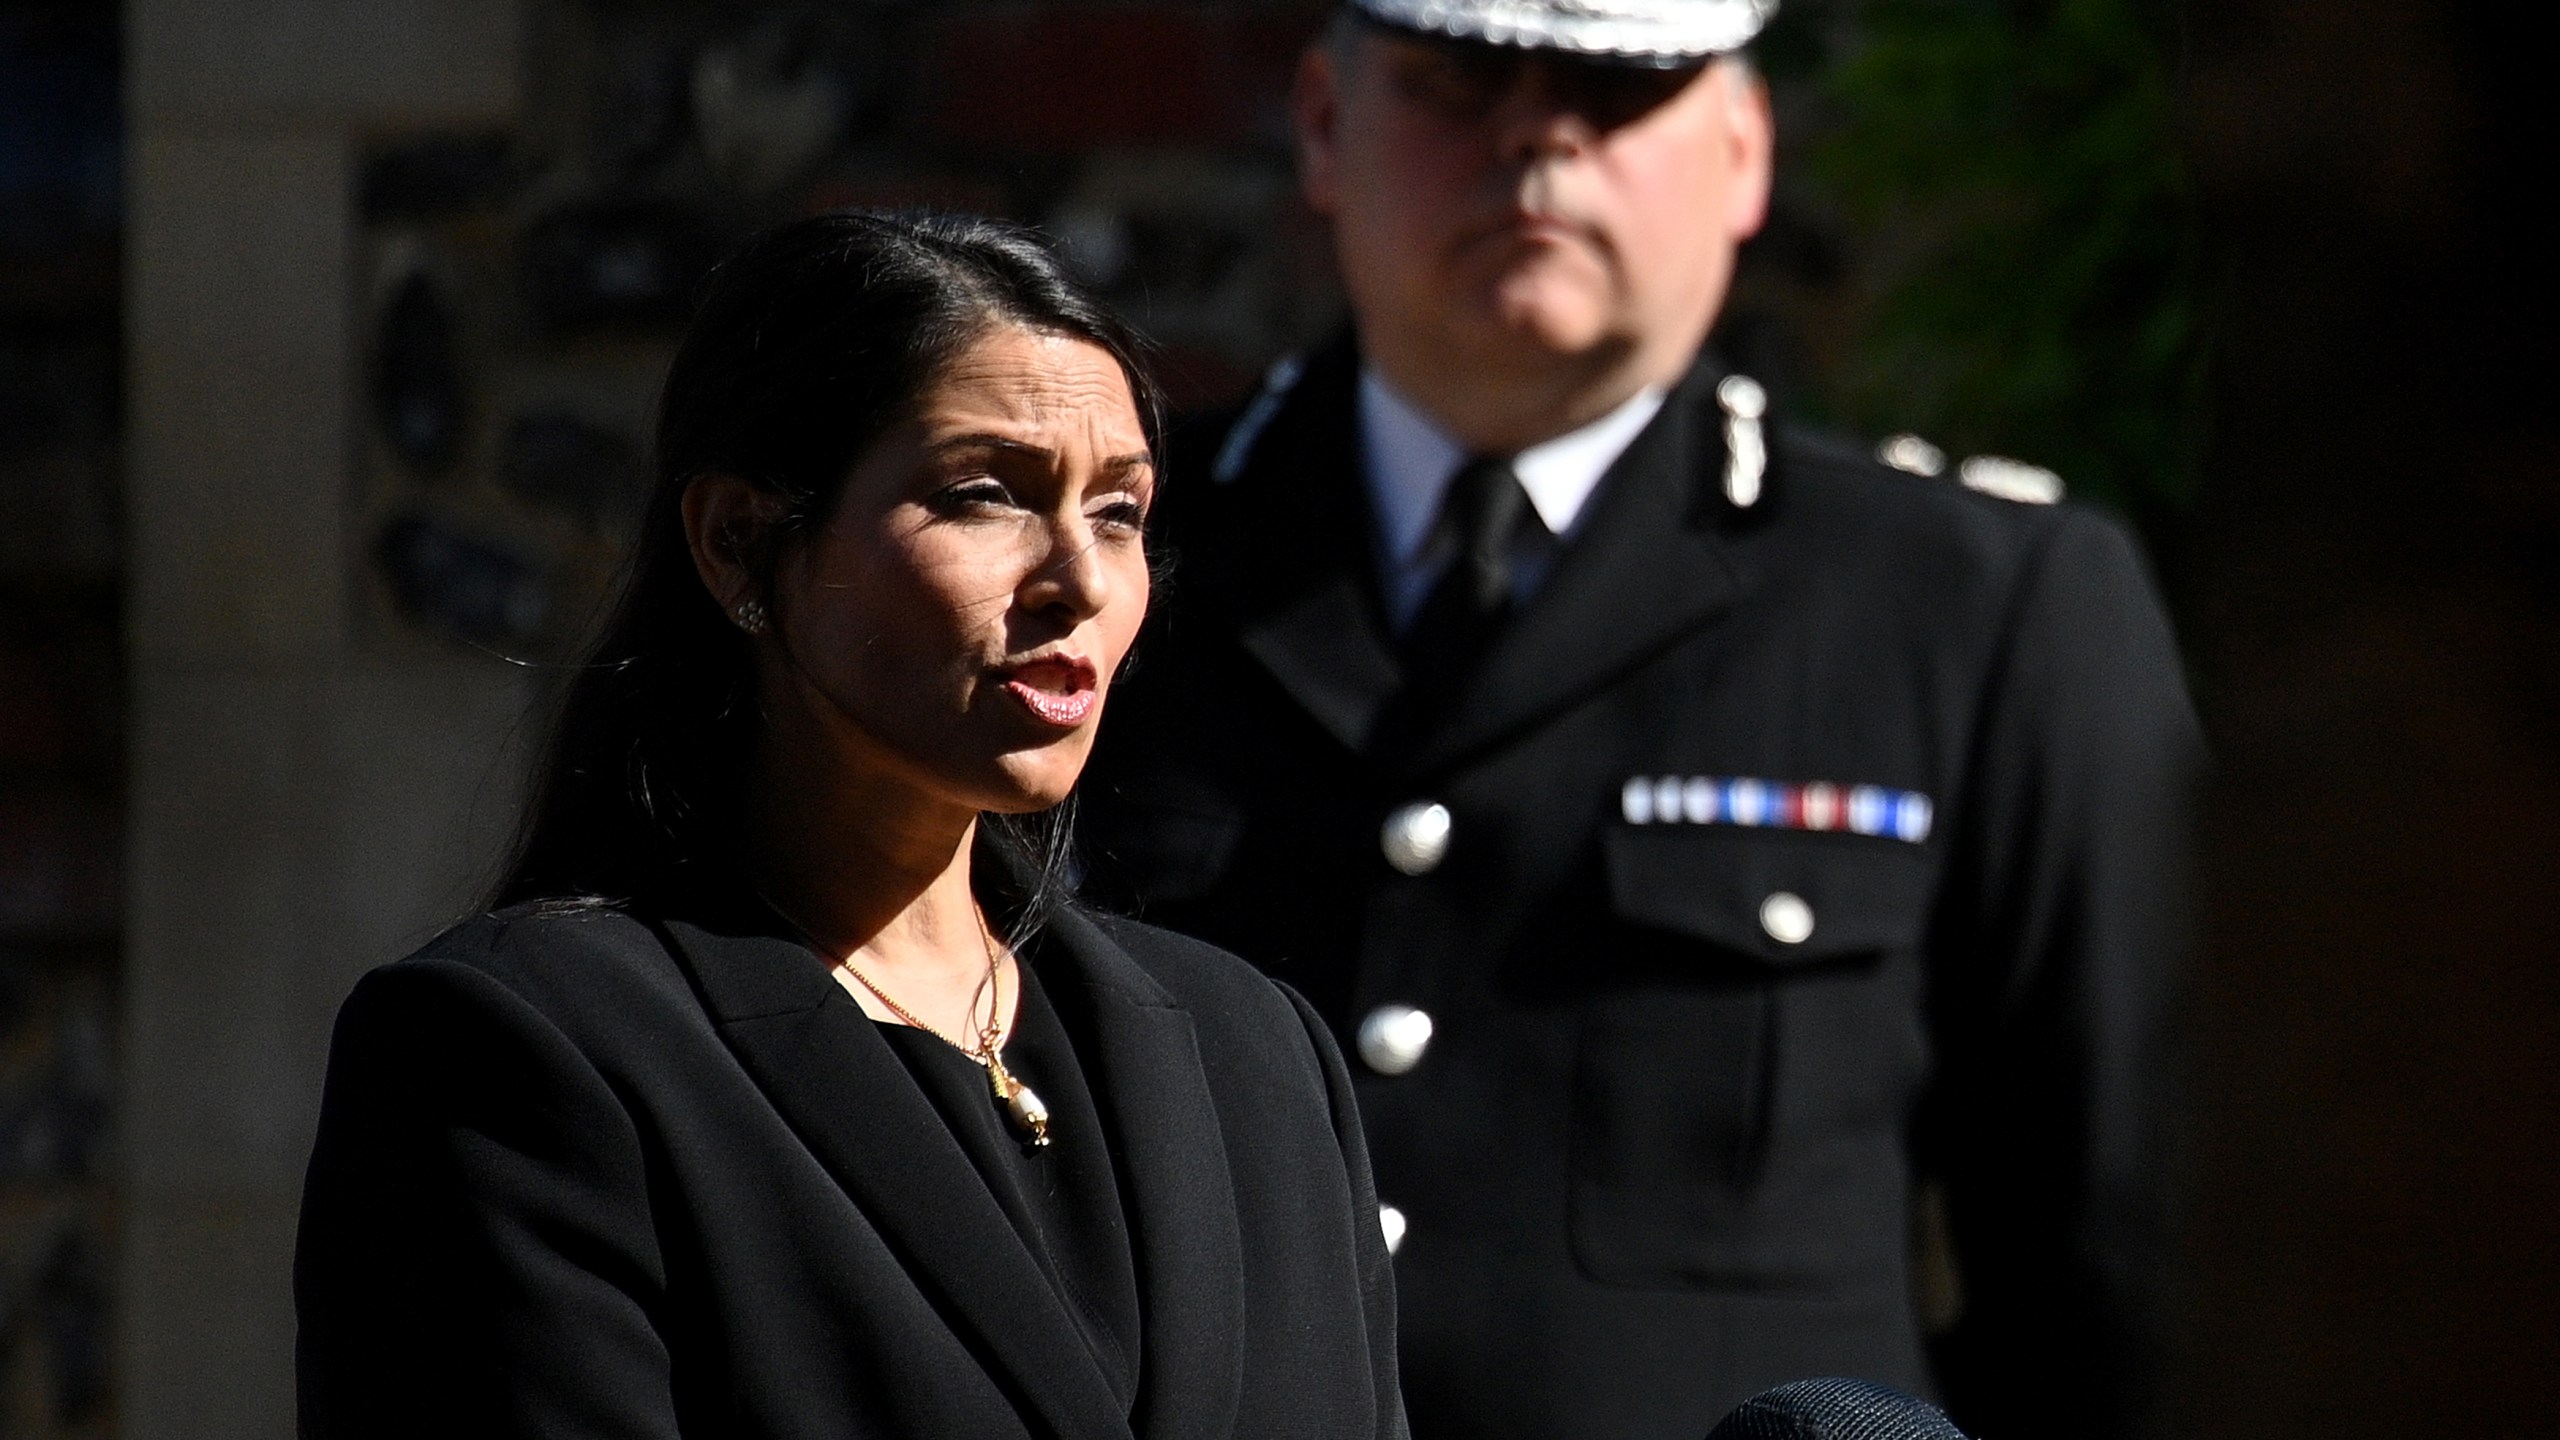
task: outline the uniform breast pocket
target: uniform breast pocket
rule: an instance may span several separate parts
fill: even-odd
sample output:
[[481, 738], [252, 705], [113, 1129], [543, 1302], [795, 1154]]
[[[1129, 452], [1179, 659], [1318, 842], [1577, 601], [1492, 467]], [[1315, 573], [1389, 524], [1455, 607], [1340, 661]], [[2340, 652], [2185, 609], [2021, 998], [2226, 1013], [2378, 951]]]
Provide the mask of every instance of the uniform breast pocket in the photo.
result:
[[1921, 847], [1874, 837], [1716, 826], [1626, 826], [1604, 834], [1603, 861], [1619, 949], [1587, 1004], [1576, 1062], [1571, 1190], [1572, 1241], [1579, 1265], [1600, 1282], [1659, 1287], [1777, 1287], [1819, 1284], [1887, 1255], [1863, 1253], [1900, 1240], [1900, 1118], [1919, 1069], [1917, 953], [1935, 872]]

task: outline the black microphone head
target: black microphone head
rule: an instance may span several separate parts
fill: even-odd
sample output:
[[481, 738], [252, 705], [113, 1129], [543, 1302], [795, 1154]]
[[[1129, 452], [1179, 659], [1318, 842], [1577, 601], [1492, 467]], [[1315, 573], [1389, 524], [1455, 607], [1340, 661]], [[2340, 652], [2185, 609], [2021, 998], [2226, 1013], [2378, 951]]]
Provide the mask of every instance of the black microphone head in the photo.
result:
[[1853, 1379], [1831, 1377], [1796, 1381], [1773, 1388], [1743, 1403], [1710, 1431], [1707, 1440], [1968, 1440], [1936, 1407], [1887, 1387]]

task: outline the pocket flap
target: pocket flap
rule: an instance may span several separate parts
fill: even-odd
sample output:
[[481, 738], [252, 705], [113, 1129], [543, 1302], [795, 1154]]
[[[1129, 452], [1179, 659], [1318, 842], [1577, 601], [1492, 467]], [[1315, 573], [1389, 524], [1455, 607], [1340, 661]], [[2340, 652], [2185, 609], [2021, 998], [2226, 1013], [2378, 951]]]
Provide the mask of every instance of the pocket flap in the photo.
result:
[[1926, 921], [1935, 868], [1927, 851], [1906, 843], [1847, 834], [1720, 826], [1619, 826], [1603, 832], [1604, 861], [1613, 909], [1626, 920], [1698, 938], [1774, 965], [1796, 963], [1917, 946]]

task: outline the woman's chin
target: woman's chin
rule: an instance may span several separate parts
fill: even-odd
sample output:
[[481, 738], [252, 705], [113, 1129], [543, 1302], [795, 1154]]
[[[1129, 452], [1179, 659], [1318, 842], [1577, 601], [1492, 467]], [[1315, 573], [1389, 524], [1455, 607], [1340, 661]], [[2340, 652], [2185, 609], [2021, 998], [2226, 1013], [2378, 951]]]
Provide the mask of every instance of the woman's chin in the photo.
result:
[[1083, 769], [1088, 746], [1060, 744], [1006, 755], [999, 764], [1000, 775], [977, 807], [984, 812], [1004, 814], [1030, 814], [1054, 808], [1068, 799]]

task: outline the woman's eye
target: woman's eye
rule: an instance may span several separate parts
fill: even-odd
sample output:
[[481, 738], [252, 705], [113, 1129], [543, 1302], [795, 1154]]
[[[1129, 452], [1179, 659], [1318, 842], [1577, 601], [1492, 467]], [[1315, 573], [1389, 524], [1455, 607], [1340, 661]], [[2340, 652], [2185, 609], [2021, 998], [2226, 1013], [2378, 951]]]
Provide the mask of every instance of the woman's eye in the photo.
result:
[[984, 477], [957, 482], [937, 490], [929, 497], [928, 504], [937, 513], [950, 516], [981, 514], [1015, 507], [1015, 501], [1009, 490], [999, 481]]
[[1117, 497], [1092, 511], [1092, 521], [1097, 526], [1130, 533], [1143, 533], [1147, 516], [1146, 507], [1134, 497]]

